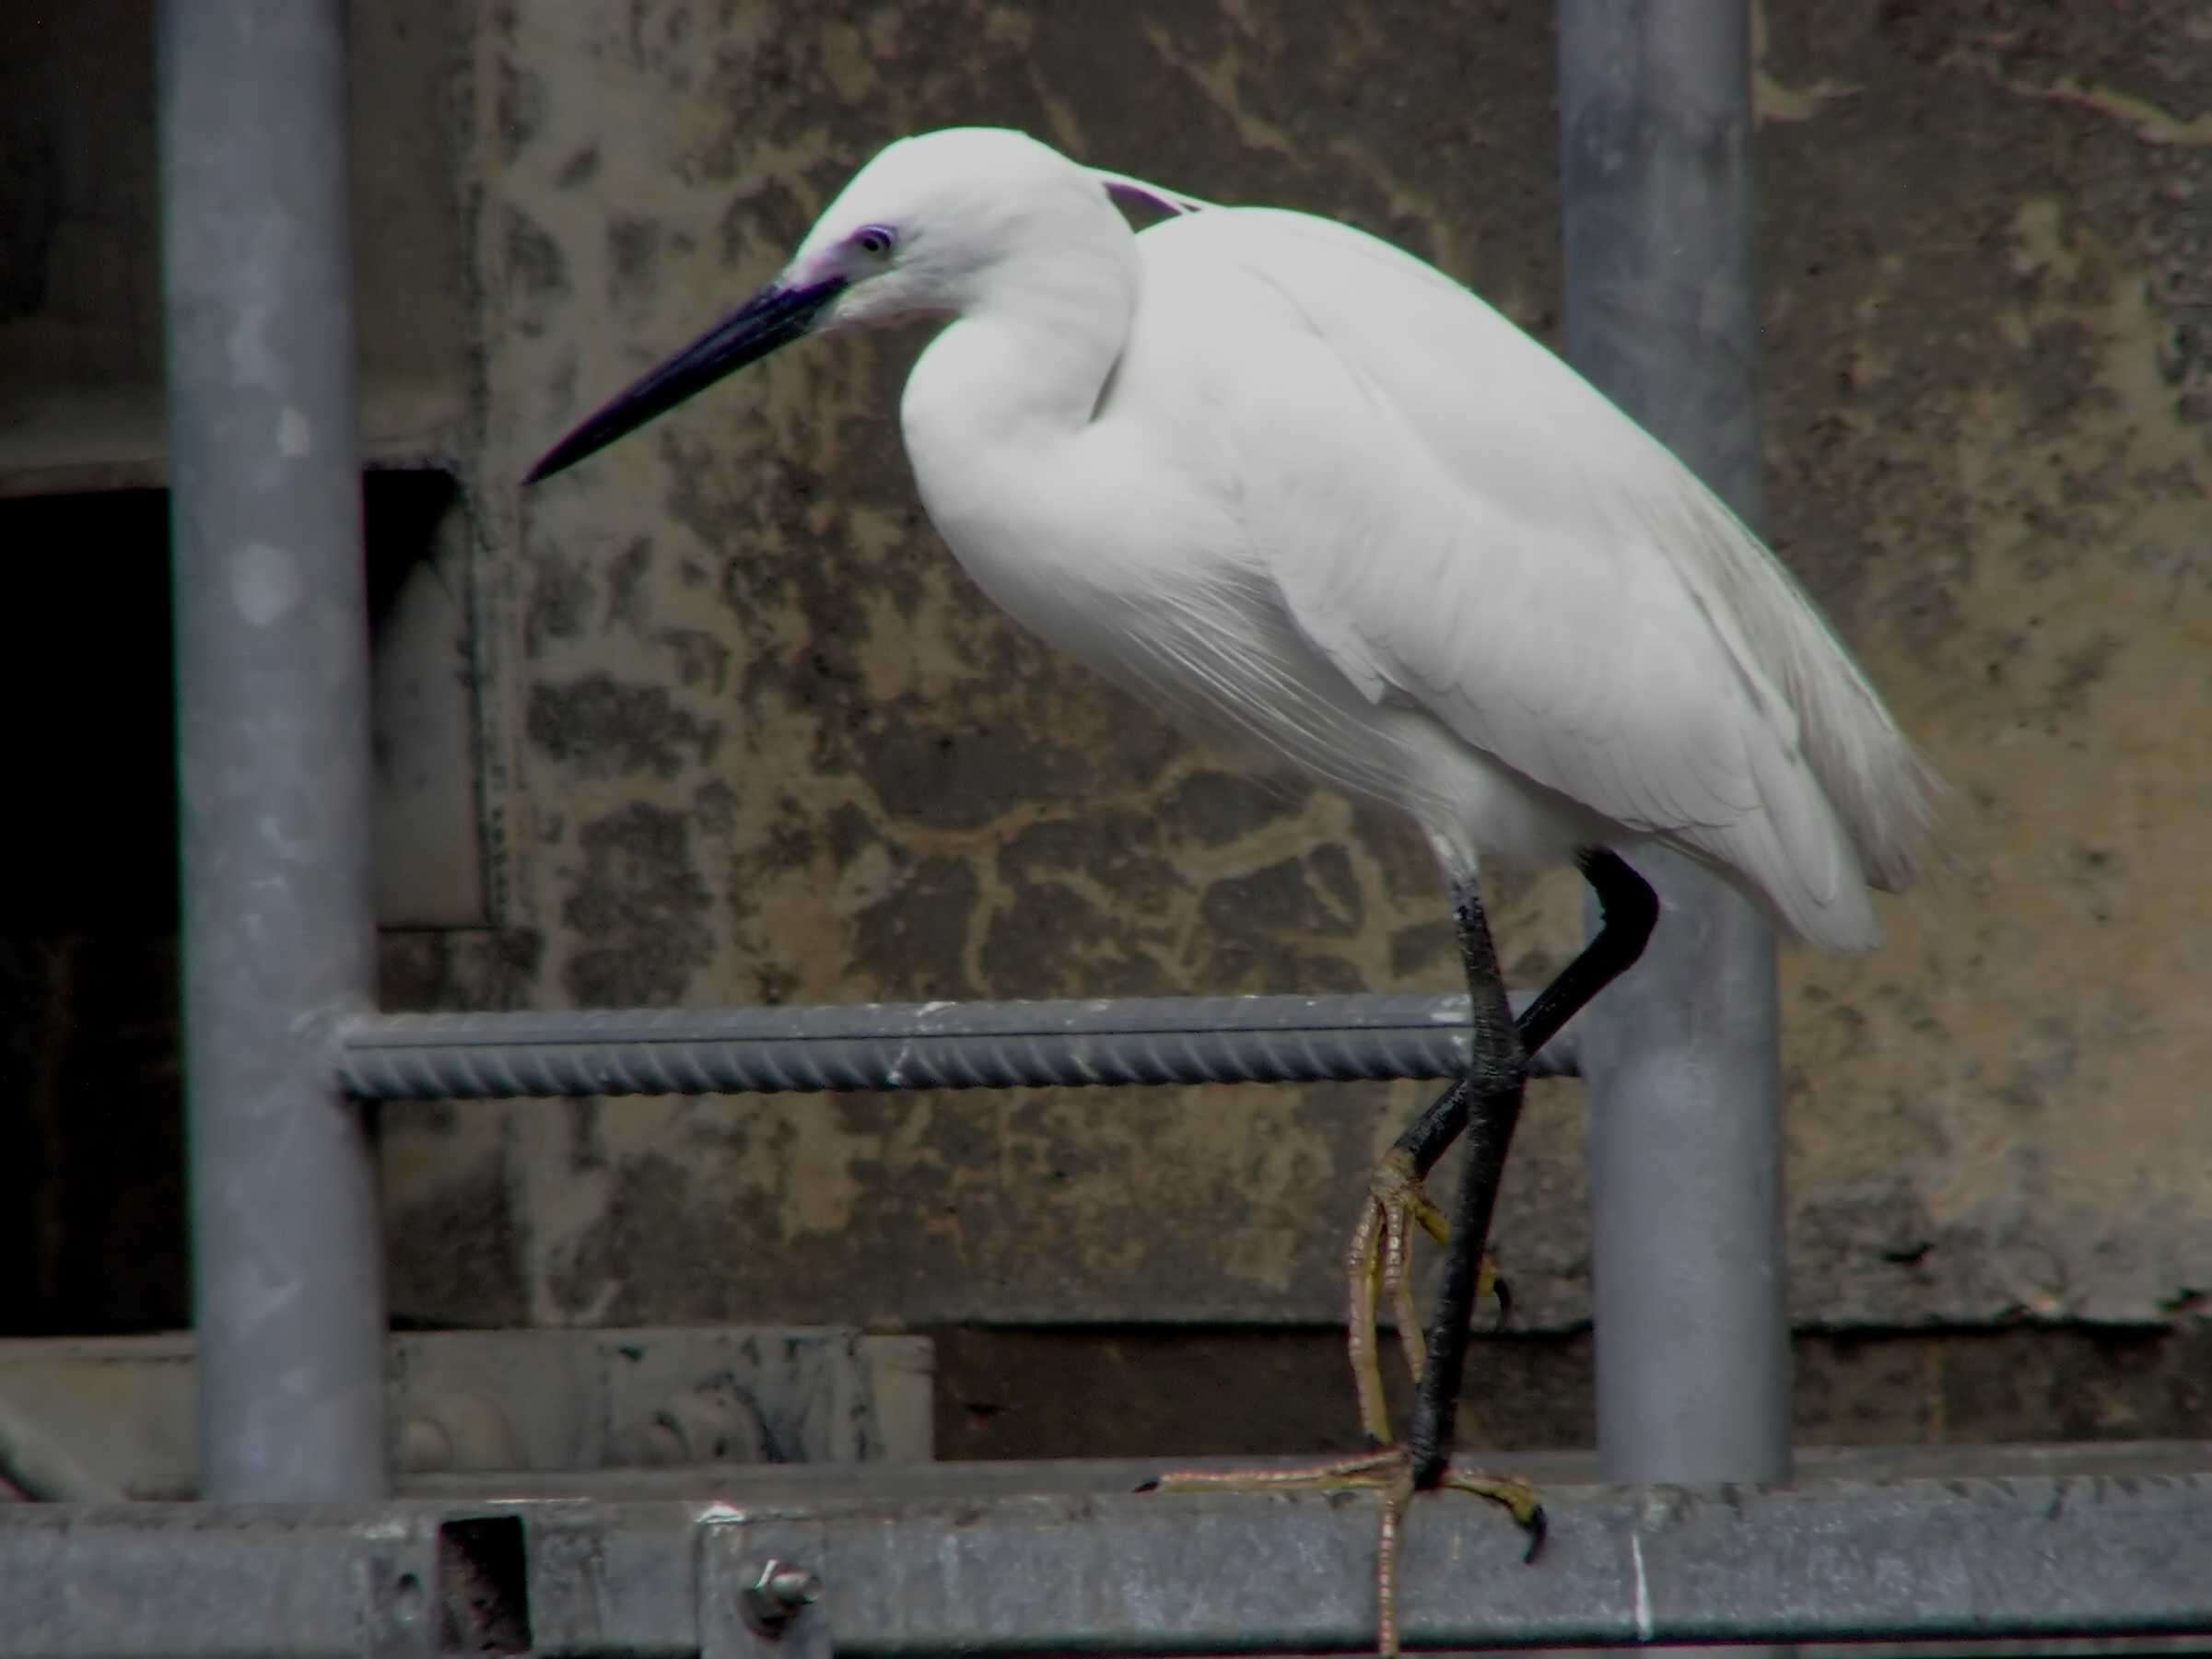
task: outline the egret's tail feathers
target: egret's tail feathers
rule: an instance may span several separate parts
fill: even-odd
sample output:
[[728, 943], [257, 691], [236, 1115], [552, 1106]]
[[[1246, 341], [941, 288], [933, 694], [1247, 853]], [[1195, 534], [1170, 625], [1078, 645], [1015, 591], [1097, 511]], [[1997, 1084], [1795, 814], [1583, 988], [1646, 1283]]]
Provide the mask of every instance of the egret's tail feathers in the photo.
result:
[[1908, 740], [1892, 730], [1892, 742], [1872, 755], [1855, 757], [1845, 771], [1856, 798], [1847, 814], [1871, 883], [1886, 892], [1902, 892], [1914, 883], [1927, 864], [1934, 846], [1939, 807], [1945, 789], [1941, 780]]
[[1894, 722], [1852, 658], [1832, 637], [1795, 638], [1781, 666], [1800, 718], [1800, 742], [1808, 763], [1851, 845], [1865, 882], [1884, 891], [1900, 892], [1912, 885], [1930, 852], [1938, 783], [1933, 772]]
[[1769, 847], [1761, 850], [1776, 860], [1766, 885], [1790, 930], [1822, 949], [1845, 952], [1871, 949], [1879, 942], [1880, 931], [1868, 892], [1865, 851], [1831, 797], [1797, 758], [1774, 750], [1754, 762], [1753, 773], [1766, 810], [1758, 824]]
[[1837, 953], [1861, 953], [1877, 949], [1883, 941], [1883, 932], [1867, 888], [1863, 883], [1852, 883], [1825, 904], [1807, 903], [1801, 894], [1788, 894], [1792, 904], [1779, 912], [1778, 918], [1788, 934], [1819, 950]]
[[1888, 892], [1910, 887], [1928, 854], [1933, 833], [1937, 779], [1893, 719], [1855, 658], [1788, 572], [1715, 495], [1700, 490], [1703, 533], [1686, 535], [1677, 546], [1693, 557], [1698, 576], [1722, 597], [1739, 639], [1764, 678], [1782, 692], [1796, 714], [1797, 744], [1852, 848], [1861, 880]]
[[[1761, 779], [1766, 810], [1715, 832], [1690, 832], [1667, 837], [1707, 870], [1738, 889], [1787, 933], [1824, 952], [1856, 952], [1877, 948], [1882, 937], [1867, 882], [1847, 831], [1829, 801], [1798, 772], [1793, 779]], [[1773, 781], [1787, 785], [1779, 790], [1763, 787]]]

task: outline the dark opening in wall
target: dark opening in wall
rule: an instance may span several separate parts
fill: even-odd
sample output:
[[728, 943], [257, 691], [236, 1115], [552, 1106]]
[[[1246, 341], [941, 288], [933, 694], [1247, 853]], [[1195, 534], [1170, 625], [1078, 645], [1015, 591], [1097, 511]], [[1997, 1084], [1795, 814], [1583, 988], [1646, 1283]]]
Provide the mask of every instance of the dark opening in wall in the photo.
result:
[[[7, 580], [0, 676], [6, 763], [0, 921], [0, 1335], [90, 1334], [180, 1327], [190, 1321], [185, 1247], [178, 939], [178, 819], [167, 492], [131, 490], [0, 499], [0, 550]], [[375, 726], [378, 913], [385, 926], [474, 926], [484, 920], [474, 689], [469, 659], [466, 514], [451, 477], [427, 470], [369, 473], [363, 485]]]

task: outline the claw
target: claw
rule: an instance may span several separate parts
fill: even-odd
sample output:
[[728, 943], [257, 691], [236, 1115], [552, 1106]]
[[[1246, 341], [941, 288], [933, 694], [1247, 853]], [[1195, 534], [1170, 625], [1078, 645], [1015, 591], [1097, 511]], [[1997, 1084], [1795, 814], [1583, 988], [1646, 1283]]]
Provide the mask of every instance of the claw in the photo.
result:
[[1504, 1507], [1523, 1528], [1531, 1532], [1540, 1543], [1548, 1526], [1535, 1489], [1526, 1481], [1515, 1478], [1473, 1473], [1462, 1474], [1447, 1466], [1437, 1484], [1442, 1488], [1482, 1497]]

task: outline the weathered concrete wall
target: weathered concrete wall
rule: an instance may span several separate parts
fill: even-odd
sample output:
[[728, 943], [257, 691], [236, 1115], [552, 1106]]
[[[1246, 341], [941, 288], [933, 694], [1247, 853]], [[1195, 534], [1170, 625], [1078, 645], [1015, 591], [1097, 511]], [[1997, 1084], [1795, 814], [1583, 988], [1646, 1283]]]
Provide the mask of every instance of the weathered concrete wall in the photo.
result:
[[[1547, 8], [1497, 6], [1444, 27], [1420, 6], [687, 5], [606, 3], [485, 11], [469, 145], [485, 420], [467, 478], [484, 535], [478, 596], [503, 932], [395, 948], [393, 991], [416, 1001], [596, 1004], [1450, 987], [1455, 970], [1427, 856], [1405, 830], [1317, 789], [1266, 793], [997, 620], [919, 516], [893, 416], [913, 340], [812, 342], [525, 497], [514, 481], [569, 421], [767, 278], [849, 172], [891, 135], [957, 121], [1018, 124], [1093, 159], [1223, 199], [1265, 200], [1345, 216], [1434, 259], [1550, 340], [1559, 280]], [[2113, 9], [1836, 4], [1773, 8], [1761, 36], [1759, 169], [1773, 534], [1955, 788], [1950, 872], [1888, 913], [1890, 944], [1861, 962], [1786, 961], [1795, 1312], [1836, 1326], [2038, 1317], [2155, 1322], [2193, 1308], [2212, 1279], [2212, 1037], [2201, 1017], [2212, 890], [2200, 852], [2212, 815], [2212, 536], [2206, 527], [2212, 32], [2185, 3]], [[1366, 1165], [1417, 1100], [1405, 1086], [675, 1101], [395, 1113], [389, 1139], [400, 1311], [427, 1320], [1333, 1318], [1338, 1241]], [[1587, 1316], [1579, 1099], [1569, 1084], [1540, 1089], [1510, 1173], [1499, 1248], [1531, 1325]], [[1504, 891], [1498, 928], [1516, 981], [1560, 963], [1577, 922], [1571, 882]]]
[[1790, 1050], [1798, 1305], [1809, 1317], [1878, 1320], [1897, 1307], [1942, 1317], [2027, 1314], [2148, 1320], [2193, 1304], [2212, 1263], [2207, 1033], [2186, 987], [2203, 985], [2212, 892], [2199, 852], [2212, 820], [2212, 445], [2207, 115], [2212, 33], [2191, 8], [2147, 6], [2118, 19], [2078, 8], [2003, 8], [1968, 20], [1955, 7], [1775, 9], [1764, 133], [1773, 513], [1778, 537], [1957, 788], [1952, 875], [1893, 917], [1891, 948], [1857, 965], [1795, 964]]

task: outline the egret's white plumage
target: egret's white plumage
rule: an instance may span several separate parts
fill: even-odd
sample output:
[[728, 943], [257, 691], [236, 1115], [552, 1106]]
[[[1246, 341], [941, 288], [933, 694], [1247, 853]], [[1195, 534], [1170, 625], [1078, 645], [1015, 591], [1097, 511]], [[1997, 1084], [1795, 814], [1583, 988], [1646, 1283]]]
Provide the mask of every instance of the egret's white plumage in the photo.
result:
[[[1814, 944], [1863, 949], [1878, 938], [1867, 890], [1909, 882], [1926, 815], [1925, 774], [1865, 678], [1776, 560], [1684, 466], [1550, 353], [1467, 290], [1407, 254], [1333, 221], [1272, 209], [1214, 207], [1082, 167], [1022, 134], [966, 128], [894, 143], [856, 176], [798, 252], [787, 283], [847, 282], [818, 327], [929, 313], [952, 319], [915, 368], [901, 408], [904, 434], [928, 513], [957, 557], [993, 600], [1042, 637], [1195, 722], [1254, 739], [1325, 778], [1402, 806], [1464, 873], [1482, 852], [1547, 862], [1587, 846], [1661, 841], [1716, 870]], [[1132, 234], [1107, 187], [1148, 192], [1181, 215]], [[891, 255], [861, 262], [852, 240], [866, 226], [896, 233]]]

